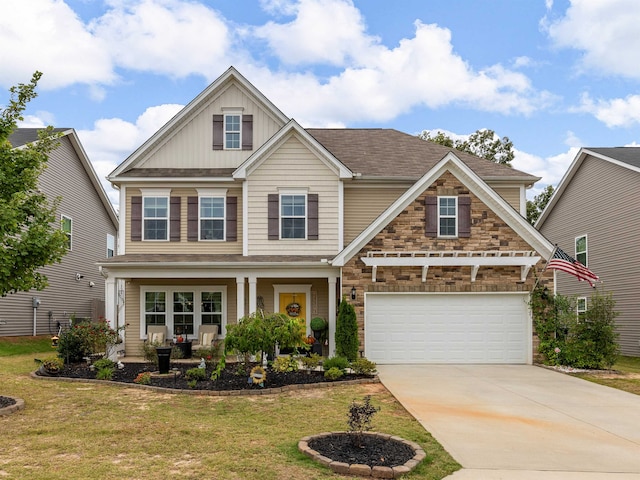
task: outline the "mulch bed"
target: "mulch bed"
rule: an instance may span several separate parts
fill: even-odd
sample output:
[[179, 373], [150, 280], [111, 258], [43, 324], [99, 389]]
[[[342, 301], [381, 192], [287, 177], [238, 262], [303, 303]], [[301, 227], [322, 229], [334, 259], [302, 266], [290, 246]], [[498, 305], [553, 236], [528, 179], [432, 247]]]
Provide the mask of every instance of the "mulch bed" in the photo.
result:
[[[331, 381], [324, 378], [324, 372], [318, 371], [277, 372], [267, 368], [266, 379], [263, 388], [257, 385], [249, 384], [248, 380], [250, 368], [256, 365], [250, 365], [246, 372], [238, 365], [230, 364], [215, 381], [209, 380], [213, 369], [206, 367], [207, 380], [198, 381], [195, 387], [189, 387], [185, 373], [188, 369], [198, 366], [198, 363], [171, 363], [170, 374], [163, 376], [154, 375], [151, 379], [151, 385], [170, 389], [223, 391], [230, 390], [261, 390], [296, 385], [324, 383], [339, 383], [346, 380], [369, 379], [373, 377], [364, 375], [347, 374], [336, 381]], [[139, 373], [157, 371], [157, 367], [153, 364], [147, 363], [134, 363], [126, 362], [123, 369], [115, 369], [111, 381], [121, 383], [132, 383]], [[96, 379], [96, 372], [91, 370], [86, 363], [65, 365], [57, 377], [62, 377], [84, 379]]]
[[382, 466], [391, 467], [401, 465], [414, 457], [415, 451], [407, 445], [398, 441], [370, 435], [361, 435], [359, 444], [354, 441], [353, 434], [347, 435], [331, 435], [313, 439], [309, 443], [309, 447], [327, 458], [348, 464], [359, 464], [371, 466]]
[[3, 408], [11, 406], [16, 404], [16, 400], [15, 399], [10, 397], [0, 396], [0, 409]]

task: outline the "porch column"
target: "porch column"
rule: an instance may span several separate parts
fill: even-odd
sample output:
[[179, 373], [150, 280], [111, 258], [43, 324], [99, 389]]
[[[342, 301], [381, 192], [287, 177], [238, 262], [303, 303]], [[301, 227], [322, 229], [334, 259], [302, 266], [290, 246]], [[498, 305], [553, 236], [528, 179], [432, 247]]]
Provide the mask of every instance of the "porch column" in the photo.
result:
[[117, 279], [112, 276], [105, 279], [105, 318], [108, 322], [111, 328], [116, 329], [119, 327], [117, 313]]
[[251, 275], [248, 277], [249, 291], [249, 314], [253, 313], [257, 311], [257, 279], [255, 275]]
[[236, 277], [237, 291], [236, 297], [237, 299], [237, 318], [236, 320], [245, 316], [245, 277]]
[[328, 313], [329, 345], [329, 356], [332, 357], [335, 355], [335, 340], [336, 318], [336, 287], [337, 279], [331, 276], [328, 280]]

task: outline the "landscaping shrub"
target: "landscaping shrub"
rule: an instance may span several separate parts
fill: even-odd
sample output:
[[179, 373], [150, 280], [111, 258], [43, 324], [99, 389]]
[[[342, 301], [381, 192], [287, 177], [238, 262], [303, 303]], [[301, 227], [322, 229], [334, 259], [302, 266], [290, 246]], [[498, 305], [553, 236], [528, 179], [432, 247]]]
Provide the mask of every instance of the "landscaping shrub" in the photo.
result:
[[348, 411], [348, 432], [350, 433], [352, 442], [358, 447], [361, 447], [362, 443], [362, 432], [371, 430], [371, 423], [373, 415], [381, 409], [373, 406], [370, 402], [372, 396], [368, 395], [364, 397], [362, 404], [353, 400]]
[[96, 375], [96, 379], [103, 380], [112, 380], [114, 371], [114, 367], [102, 367], [104, 368], [97, 369]]
[[196, 367], [188, 369], [185, 373], [185, 376], [188, 380], [193, 381], [191, 380], [199, 381], [206, 380], [207, 378], [207, 373], [205, 369], [203, 368]]
[[375, 362], [373, 362], [363, 357], [357, 359], [351, 363], [351, 368], [355, 374], [370, 375], [374, 375], [377, 370]]
[[298, 359], [293, 356], [278, 356], [273, 362], [271, 366], [274, 371], [281, 372], [294, 372], [299, 370], [299, 366]]
[[343, 298], [340, 304], [336, 324], [335, 340], [336, 346], [336, 355], [345, 357], [350, 361], [357, 359], [359, 345], [358, 336], [358, 330], [356, 314], [354, 307]]
[[332, 367], [324, 372], [324, 377], [329, 380], [336, 380], [344, 376], [344, 371], [338, 368], [334, 367]]
[[333, 356], [335, 357], [330, 357], [323, 361], [323, 367], [325, 371], [332, 368], [336, 368], [344, 372], [350, 365], [348, 359], [344, 357], [340, 356]]
[[308, 356], [302, 356], [300, 360], [305, 368], [309, 369], [313, 369], [317, 367], [319, 365], [321, 357], [318, 353], [313, 353]]

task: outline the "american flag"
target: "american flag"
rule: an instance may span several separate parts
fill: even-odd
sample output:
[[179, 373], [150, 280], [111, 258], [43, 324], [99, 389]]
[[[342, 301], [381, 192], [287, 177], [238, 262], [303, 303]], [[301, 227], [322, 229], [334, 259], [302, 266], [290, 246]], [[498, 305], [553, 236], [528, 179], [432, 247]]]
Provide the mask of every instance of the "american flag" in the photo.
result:
[[561, 248], [557, 247], [556, 248], [553, 255], [547, 264], [547, 268], [552, 269], [560, 270], [575, 276], [581, 281], [588, 281], [591, 287], [595, 287], [595, 281], [599, 281], [599, 277], [581, 263], [566, 253]]

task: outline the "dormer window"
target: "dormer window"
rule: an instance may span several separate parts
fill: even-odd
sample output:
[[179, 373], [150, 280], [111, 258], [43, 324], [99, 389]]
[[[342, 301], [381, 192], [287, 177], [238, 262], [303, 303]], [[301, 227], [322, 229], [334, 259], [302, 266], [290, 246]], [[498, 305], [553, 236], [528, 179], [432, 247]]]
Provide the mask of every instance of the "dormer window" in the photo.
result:
[[223, 108], [224, 113], [219, 115], [213, 115], [213, 150], [240, 150], [247, 151], [253, 149], [253, 115], [243, 113], [242, 109]]

